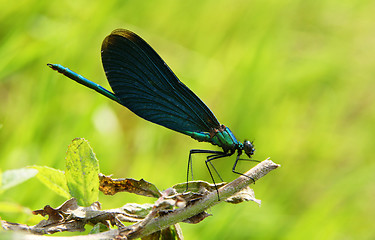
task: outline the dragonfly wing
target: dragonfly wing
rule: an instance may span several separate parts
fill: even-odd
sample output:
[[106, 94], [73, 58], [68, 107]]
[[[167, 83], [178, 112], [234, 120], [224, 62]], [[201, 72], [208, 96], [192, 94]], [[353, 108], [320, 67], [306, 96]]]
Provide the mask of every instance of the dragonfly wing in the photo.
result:
[[179, 132], [189, 131], [194, 132], [208, 132], [213, 128], [218, 128], [220, 124], [212, 112], [188, 87], [181, 82], [157, 53], [144, 40], [134, 33], [130, 31], [122, 29], [117, 29], [104, 39], [102, 46], [102, 62], [108, 80], [112, 89], [123, 105], [139, 116], [149, 121]]

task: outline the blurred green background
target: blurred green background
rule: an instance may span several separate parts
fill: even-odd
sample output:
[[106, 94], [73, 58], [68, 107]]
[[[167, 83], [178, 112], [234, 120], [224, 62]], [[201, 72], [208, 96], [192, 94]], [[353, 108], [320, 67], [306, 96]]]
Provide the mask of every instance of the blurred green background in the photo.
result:
[[[373, 160], [375, 136], [375, 80], [375, 1], [334, 0], [301, 1], [295, 0], [253, 1], [86, 1], [82, 0], [58, 1], [23, 0], [11, 2], [0, 0], [0, 166], [2, 171], [33, 165], [44, 165], [64, 170], [66, 150], [72, 139], [82, 136], [89, 141], [99, 159], [102, 172], [117, 177], [143, 178], [164, 189], [185, 180], [188, 153], [191, 148], [219, 149], [143, 120], [125, 108], [79, 85], [48, 68], [46, 63], [60, 63], [109, 89], [101, 64], [100, 49], [102, 40], [115, 28], [127, 28], [142, 36], [164, 59], [182, 81], [192, 89], [213, 111], [221, 123], [230, 127], [239, 140], [253, 140], [257, 150], [254, 159], [262, 160], [268, 157], [283, 166], [259, 181], [254, 187], [256, 197], [262, 200], [261, 208], [252, 202], [237, 205], [221, 204], [209, 210], [213, 216], [196, 225], [181, 224], [185, 239], [375, 239], [375, 164]], [[0, 194], [0, 217], [9, 221], [34, 224], [41, 219], [31, 216], [29, 209], [38, 209], [48, 204], [57, 207], [65, 200], [49, 190], [35, 178]], [[103, 208], [116, 208], [127, 202], [148, 202], [152, 200], [124, 193], [113, 196], [100, 196]], [[231, 173], [234, 157], [216, 161], [215, 165], [225, 180], [229, 181], [238, 176]], [[196, 179], [210, 180], [202, 156], [195, 158], [194, 167]], [[254, 163], [241, 163], [242, 170], [248, 170]]]

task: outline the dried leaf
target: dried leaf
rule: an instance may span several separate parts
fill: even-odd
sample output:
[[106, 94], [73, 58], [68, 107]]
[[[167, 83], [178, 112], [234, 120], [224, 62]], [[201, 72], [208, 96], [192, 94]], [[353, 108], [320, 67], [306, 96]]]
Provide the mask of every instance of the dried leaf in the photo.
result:
[[168, 227], [159, 231], [157, 231], [145, 237], [141, 238], [143, 240], [183, 240], [182, 232], [179, 226], [179, 224], [175, 224]]
[[43, 220], [36, 225], [32, 226], [28, 226], [24, 224], [11, 223], [6, 221], [1, 221], [2, 227], [6, 230], [10, 230], [35, 234], [51, 234], [56, 232], [69, 231], [71, 232], [76, 231], [85, 231], [84, 226], [89, 221], [79, 219], [72, 217], [71, 212], [79, 208], [75, 199], [72, 199], [65, 202], [64, 204], [57, 208], [53, 208], [47, 205], [43, 209], [39, 210], [33, 211], [33, 214], [39, 214], [43, 216], [49, 215], [47, 220]]
[[259, 204], [259, 205], [261, 204], [261, 200], [256, 199], [255, 196], [253, 189], [252, 189], [249, 187], [247, 187], [234, 195], [226, 199], [225, 201], [229, 203], [236, 204], [246, 201], [253, 201]]
[[112, 179], [111, 177], [103, 175], [104, 174], [99, 174], [100, 184], [99, 189], [106, 195], [113, 195], [119, 192], [126, 192], [133, 193], [144, 196], [151, 197], [159, 198], [161, 195], [160, 191], [156, 187], [156, 186], [142, 179], [138, 180], [133, 179], [129, 178], [123, 179], [124, 178], [116, 179]]
[[47, 224], [52, 224], [56, 222], [60, 222], [64, 220], [65, 216], [68, 216], [70, 213], [68, 211], [76, 210], [79, 207], [76, 199], [72, 198], [73, 199], [68, 200], [65, 202], [60, 206], [56, 208], [53, 208], [48, 205], [47, 205], [42, 209], [38, 210], [34, 210], [32, 213], [35, 215], [40, 215], [44, 216], [48, 215], [48, 219], [46, 223]]
[[[227, 184], [226, 182], [218, 183], [217, 183], [215, 188], [215, 184], [212, 184], [205, 181], [190, 181], [188, 184], [188, 191], [192, 192], [197, 193], [203, 194], [209, 192], [216, 191], [216, 187], [218, 189], [222, 187]], [[174, 185], [172, 188], [176, 190], [176, 192], [181, 193], [186, 192], [186, 187], [187, 183], [181, 183]]]
[[143, 204], [129, 203], [120, 208], [125, 212], [126, 212], [128, 216], [134, 216], [144, 218], [152, 210], [153, 204]]
[[211, 216], [213, 215], [207, 213], [207, 212], [203, 211], [205, 212], [202, 212], [189, 218], [184, 220], [183, 222], [192, 224], [196, 224], [200, 222], [206, 218], [206, 217]]
[[110, 224], [121, 228], [125, 227], [117, 217], [126, 214], [120, 210], [114, 210], [100, 211], [101, 206], [99, 202], [95, 202], [88, 207], [81, 207], [77, 205], [77, 200], [73, 198], [67, 201], [57, 208], [53, 208], [47, 205], [42, 209], [33, 211], [33, 214], [37, 215], [48, 216], [48, 220], [43, 220], [36, 225], [32, 226], [28, 226], [23, 224], [12, 223], [4, 221], [1, 222], [5, 230], [22, 231], [34, 234], [51, 234], [57, 232], [67, 231], [71, 232], [76, 231], [85, 231], [84, 227], [86, 224], [90, 224], [94, 225], [100, 223], [104, 225], [108, 228]]
[[211, 184], [207, 182], [203, 181], [192, 181], [188, 183], [188, 192], [186, 192], [186, 183], [181, 183], [177, 184], [172, 187], [173, 191], [169, 191], [172, 193], [172, 192], [175, 194], [170, 194], [170, 198], [174, 198], [177, 202], [177, 206], [179, 207], [183, 207], [187, 205], [194, 204], [194, 202], [200, 199], [204, 196], [212, 192], [216, 192], [216, 190], [228, 184], [224, 182], [216, 184], [215, 188], [215, 184]]
[[[43, 216], [49, 215], [47, 220], [43, 220], [36, 225], [28, 228], [32, 232], [38, 234], [49, 234], [57, 232], [68, 231], [72, 232], [75, 231], [85, 231], [84, 225], [91, 219], [82, 219], [82, 216], [86, 216], [87, 209], [100, 209], [100, 204], [95, 203], [88, 207], [84, 208], [78, 206], [76, 199], [73, 198], [63, 203], [60, 207], [53, 208], [48, 205], [42, 209], [33, 211], [33, 214], [37, 215], [39, 214]], [[81, 214], [76, 214], [80, 211], [85, 211]]]
[[[191, 192], [177, 193], [174, 190], [174, 194], [169, 194], [163, 198], [166, 200], [173, 200], [173, 203], [170, 204], [180, 208], [184, 207], [187, 205], [194, 204], [195, 201], [200, 200], [203, 196], [207, 194], [208, 193], [204, 194]], [[166, 192], [168, 190], [167, 188]]]

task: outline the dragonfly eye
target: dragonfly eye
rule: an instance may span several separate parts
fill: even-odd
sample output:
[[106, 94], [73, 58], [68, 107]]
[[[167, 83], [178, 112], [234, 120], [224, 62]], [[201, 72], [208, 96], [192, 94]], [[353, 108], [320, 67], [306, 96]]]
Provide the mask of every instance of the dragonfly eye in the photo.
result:
[[245, 140], [244, 143], [244, 150], [246, 154], [250, 159], [253, 154], [254, 154], [255, 150], [253, 143], [247, 140]]

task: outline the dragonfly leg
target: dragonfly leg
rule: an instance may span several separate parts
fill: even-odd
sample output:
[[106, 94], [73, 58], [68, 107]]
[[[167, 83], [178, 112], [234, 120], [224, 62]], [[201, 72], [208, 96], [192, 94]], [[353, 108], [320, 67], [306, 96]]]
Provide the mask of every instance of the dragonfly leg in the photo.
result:
[[251, 158], [242, 159], [244, 158], [240, 158], [237, 160], [241, 161], [245, 161], [258, 162], [256, 163], [262, 162], [260, 160], [256, 160]]
[[219, 155], [209, 155], [208, 157], [207, 155], [207, 160], [209, 160], [208, 162], [214, 170], [219, 177], [222, 182], [224, 182], [224, 181], [217, 170], [216, 169], [212, 163], [211, 160], [217, 159], [218, 158], [210, 159]]
[[192, 155], [196, 153], [201, 153], [196, 149], [192, 149], [191, 151], [190, 149], [188, 161], [187, 172], [187, 178], [186, 191], [188, 191], [189, 174], [189, 170], [191, 174], [191, 178], [192, 180], [194, 179], [193, 176], [192, 158]]
[[[192, 160], [192, 156], [193, 154], [202, 153], [207, 154], [212, 154], [208, 156], [207, 155], [207, 160], [208, 160], [213, 157], [217, 156], [221, 156], [225, 153], [221, 151], [206, 150], [198, 149], [193, 149], [191, 150], [190, 150], [188, 162], [187, 173], [187, 178], [186, 191], [188, 191], [189, 173], [190, 171], [193, 181], [193, 173]], [[217, 171], [212, 164], [211, 162], [210, 165], [214, 168], [215, 172], [219, 175], [220, 179], [222, 180], [220, 176]], [[212, 180], [213, 178], [211, 172], [210, 173]], [[206, 165], [208, 168], [207, 164], [207, 162]], [[208, 161], [209, 162], [212, 160]], [[208, 167], [209, 170], [210, 172], [210, 170]]]
[[253, 180], [253, 181], [255, 185], [255, 179], [251, 177], [237, 171], [236, 172], [236, 167], [239, 160], [246, 160], [251, 161], [255, 161], [257, 160], [247, 159], [240, 159], [240, 155], [237, 155], [237, 157], [232, 169], [232, 172], [238, 174], [249, 178]]
[[207, 169], [208, 169], [210, 175], [215, 187], [218, 197], [218, 201], [220, 201], [220, 197], [219, 194], [218, 189], [211, 171], [208, 165], [208, 162], [211, 165], [221, 180], [223, 181], [221, 177], [217, 171], [216, 169], [211, 162], [213, 160], [225, 157], [232, 155], [231, 153], [219, 152], [215, 152], [217, 153], [209, 156], [208, 156], [206, 161], [205, 161]]

